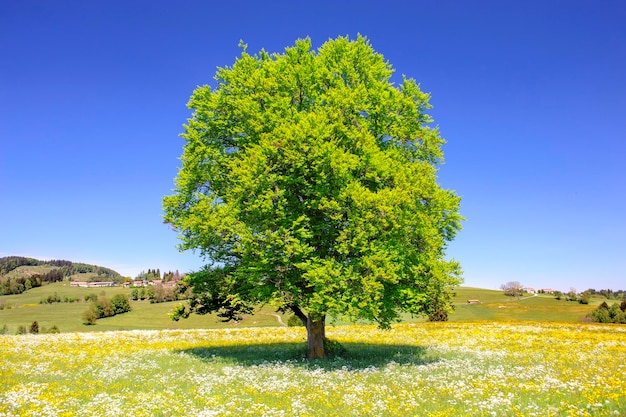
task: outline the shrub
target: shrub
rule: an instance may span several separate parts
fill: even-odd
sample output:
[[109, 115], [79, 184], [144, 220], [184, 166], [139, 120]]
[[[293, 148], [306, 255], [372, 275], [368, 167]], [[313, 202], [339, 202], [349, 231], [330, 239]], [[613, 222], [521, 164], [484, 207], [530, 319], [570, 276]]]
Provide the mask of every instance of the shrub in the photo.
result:
[[0, 334], [5, 335], [3, 334], [8, 334], [9, 328], [8, 330], [8, 326], [6, 324], [1, 328], [0, 329]]
[[47, 302], [48, 304], [59, 303], [62, 301], [56, 292], [52, 295], [48, 295], [47, 300]]
[[609, 323], [610, 321], [610, 317], [608, 309], [600, 308], [597, 309], [593, 311], [591, 316], [594, 322], [603, 323]]
[[439, 308], [435, 308], [433, 312], [428, 316], [428, 321], [433, 322], [443, 322], [448, 321], [448, 313], [443, 309]]
[[22, 335], [27, 333], [26, 327], [22, 325], [20, 325], [17, 330], [16, 333], [18, 335]]
[[594, 322], [605, 323], [615, 323], [626, 324], [626, 312], [621, 309], [621, 304], [615, 303], [609, 307], [607, 303], [604, 302], [598, 306], [598, 308], [591, 313], [590, 317]]
[[34, 334], [38, 334], [39, 332], [39, 325], [37, 321], [34, 321], [31, 325], [29, 331], [29, 333]]
[[93, 302], [97, 301], [98, 296], [94, 293], [91, 293], [84, 296], [85, 303], [86, 302]]
[[324, 341], [324, 345], [326, 353], [329, 358], [342, 357], [347, 356], [348, 353], [344, 346], [339, 342], [331, 339], [325, 338]]
[[304, 327], [304, 325], [301, 319], [294, 315], [292, 315], [288, 318], [287, 323], [287, 325], [290, 327]]
[[87, 310], [82, 315], [83, 323], [87, 325], [91, 325], [95, 324], [96, 320], [102, 318], [111, 317], [115, 315], [130, 311], [131, 309], [128, 299], [124, 294], [116, 294], [111, 301], [105, 297], [101, 297], [96, 301], [92, 302]]
[[95, 325], [96, 321], [99, 317], [99, 312], [97, 308], [95, 303], [91, 303], [89, 307], [82, 315], [83, 324], [88, 325]]
[[110, 301], [104, 297], [100, 297], [99, 299], [91, 304], [94, 308], [97, 316], [97, 318], [101, 318], [110, 317], [116, 314], [115, 313], [113, 306]]
[[131, 311], [131, 307], [128, 299], [125, 295], [121, 294], [116, 294], [111, 300], [111, 304], [113, 308], [114, 314], [120, 314]]
[[54, 325], [46, 332], [52, 334], [56, 334], [60, 333], [60, 332], [59, 328], [55, 325]]

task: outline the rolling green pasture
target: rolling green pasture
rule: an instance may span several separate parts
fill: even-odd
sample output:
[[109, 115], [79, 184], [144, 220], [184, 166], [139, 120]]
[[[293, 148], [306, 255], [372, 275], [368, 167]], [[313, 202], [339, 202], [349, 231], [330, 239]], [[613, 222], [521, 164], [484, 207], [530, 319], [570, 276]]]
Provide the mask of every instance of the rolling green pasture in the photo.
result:
[[96, 325], [88, 326], [82, 324], [82, 313], [89, 307], [87, 302], [67, 303], [39, 304], [41, 299], [55, 293], [62, 299], [66, 297], [84, 298], [88, 294], [104, 295], [108, 298], [120, 293], [130, 295], [131, 290], [123, 287], [87, 288], [71, 287], [67, 281], [35, 288], [18, 295], [0, 296], [0, 301], [11, 307], [0, 311], [0, 327], [7, 324], [9, 333], [15, 333], [20, 325], [28, 328], [33, 321], [37, 321], [40, 327], [48, 329], [55, 324], [61, 332], [83, 332], [117, 330], [146, 329], [225, 328], [259, 326], [257, 327], [281, 326], [277, 316], [286, 322], [287, 318], [268, 307], [262, 308], [255, 316], [247, 317], [240, 323], [223, 323], [214, 315], [203, 316], [193, 315], [187, 319], [176, 322], [170, 320], [167, 314], [177, 302], [151, 304], [148, 300], [138, 301], [131, 301], [132, 312], [108, 318], [98, 320]]
[[[287, 322], [288, 316], [277, 313], [270, 307], [264, 307], [257, 314], [247, 317], [240, 323], [223, 323], [215, 315], [205, 316], [193, 315], [189, 318], [174, 322], [170, 320], [167, 314], [177, 302], [171, 303], [150, 304], [148, 300], [140, 301], [131, 301], [132, 312], [99, 320], [95, 326], [82, 325], [82, 313], [89, 307], [86, 302], [71, 303], [39, 304], [40, 300], [56, 292], [60, 298], [73, 297], [83, 300], [85, 295], [93, 293], [109, 298], [118, 293], [130, 295], [130, 289], [121, 287], [93, 288], [71, 287], [67, 281], [42, 286], [18, 295], [0, 296], [0, 301], [12, 308], [0, 310], [0, 327], [7, 324], [9, 333], [15, 333], [20, 325], [28, 328], [33, 321], [37, 321], [41, 327], [49, 328], [55, 325], [63, 332], [84, 332], [108, 330], [218, 328], [281, 326]], [[576, 302], [557, 300], [551, 295], [526, 295], [520, 298], [506, 296], [500, 291], [465, 287], [457, 288], [454, 299], [455, 311], [448, 317], [451, 322], [476, 321], [508, 321], [513, 320], [567, 322], [577, 322], [604, 300], [595, 297], [589, 305], [582, 305]], [[329, 324], [342, 325], [351, 323], [340, 318], [329, 319]], [[407, 315], [402, 320], [408, 322], [422, 322], [425, 318], [413, 318]], [[480, 304], [468, 304], [467, 299], [480, 299]], [[278, 315], [283, 322], [278, 321]]]
[[[481, 320], [498, 321], [519, 320], [565, 322], [576, 322], [588, 314], [602, 302], [604, 298], [593, 298], [587, 306], [574, 301], [557, 300], [554, 296], [547, 294], [530, 295], [526, 294], [520, 298], [505, 296], [502, 291], [462, 287], [456, 290], [456, 295], [453, 300], [456, 309], [449, 317], [449, 321], [472, 321]], [[469, 299], [480, 300], [479, 304], [467, 304]]]

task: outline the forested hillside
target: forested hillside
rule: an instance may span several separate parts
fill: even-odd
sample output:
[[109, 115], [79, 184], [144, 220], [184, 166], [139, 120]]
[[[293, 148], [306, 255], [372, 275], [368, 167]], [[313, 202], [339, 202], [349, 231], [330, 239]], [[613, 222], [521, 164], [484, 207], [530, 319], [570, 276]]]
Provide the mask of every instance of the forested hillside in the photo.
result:
[[123, 277], [117, 272], [111, 269], [100, 266], [82, 263], [77, 263], [65, 260], [51, 260], [45, 261], [32, 258], [16, 256], [0, 257], [0, 295], [13, 294], [19, 294], [31, 288], [40, 286], [45, 283], [56, 282], [61, 281], [77, 274], [89, 274], [88, 280], [95, 281], [103, 280], [112, 281], [122, 281]]

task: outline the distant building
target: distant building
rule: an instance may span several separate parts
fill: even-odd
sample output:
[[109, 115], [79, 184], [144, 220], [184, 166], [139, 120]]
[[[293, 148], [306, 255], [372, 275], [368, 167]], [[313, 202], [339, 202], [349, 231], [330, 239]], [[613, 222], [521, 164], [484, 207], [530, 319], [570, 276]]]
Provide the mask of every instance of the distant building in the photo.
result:
[[76, 281], [78, 282], [71, 282], [70, 285], [72, 287], [82, 287], [86, 288], [99, 287], [112, 287], [116, 286], [116, 283], [112, 281], [106, 282], [80, 282]]

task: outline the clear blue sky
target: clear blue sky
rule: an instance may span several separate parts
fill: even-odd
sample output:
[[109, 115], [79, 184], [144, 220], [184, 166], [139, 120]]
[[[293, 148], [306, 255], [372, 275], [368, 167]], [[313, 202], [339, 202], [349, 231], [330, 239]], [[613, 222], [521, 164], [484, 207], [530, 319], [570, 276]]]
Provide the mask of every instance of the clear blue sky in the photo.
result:
[[216, 67], [234, 63], [240, 38], [250, 45], [247, 51], [281, 52], [298, 38], [309, 36], [316, 47], [332, 37], [362, 33], [395, 68], [398, 80], [403, 73], [420, 81], [423, 90], [432, 93], [432, 115], [446, 140], [446, 163], [440, 169], [440, 183], [463, 196], [464, 228], [447, 252], [463, 264], [466, 285], [493, 288], [513, 279], [529, 287], [564, 289], [626, 289], [626, 2], [619, 0], [591, 1], [323, 1], [309, 2], [285, 1], [4, 1], [0, 8], [0, 254], [97, 263], [131, 276], [149, 268], [187, 272], [204, 264], [196, 254], [177, 252], [177, 235], [162, 223], [161, 197], [171, 192], [183, 146], [182, 125], [191, 114], [185, 105], [195, 86], [212, 83]]

